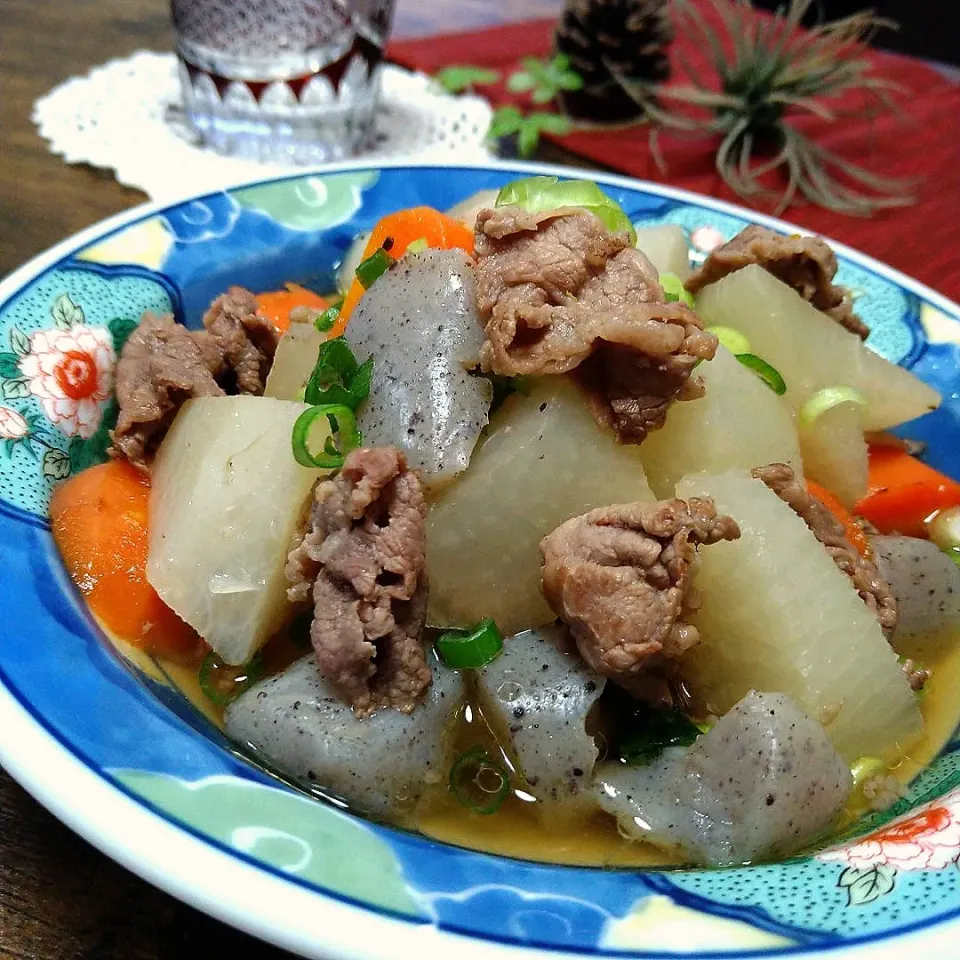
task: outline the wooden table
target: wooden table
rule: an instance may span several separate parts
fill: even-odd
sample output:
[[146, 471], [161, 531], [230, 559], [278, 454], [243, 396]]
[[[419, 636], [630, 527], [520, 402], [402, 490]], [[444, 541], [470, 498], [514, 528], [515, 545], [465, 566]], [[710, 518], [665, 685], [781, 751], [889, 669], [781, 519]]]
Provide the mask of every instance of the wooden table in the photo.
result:
[[[145, 195], [119, 185], [108, 172], [66, 164], [48, 151], [29, 119], [33, 102], [55, 85], [110, 58], [126, 56], [138, 49], [169, 50], [168, 0], [3, 0], [0, 16], [0, 277], [61, 239], [90, 224], [144, 201]], [[0, 957], [4, 960], [208, 960], [219, 955], [266, 960], [287, 956], [214, 921], [158, 891], [112, 862], [55, 820], [0, 770]], [[554, 15], [561, 0], [429, 0], [399, 0], [395, 36], [412, 36], [489, 25], [511, 19]]]

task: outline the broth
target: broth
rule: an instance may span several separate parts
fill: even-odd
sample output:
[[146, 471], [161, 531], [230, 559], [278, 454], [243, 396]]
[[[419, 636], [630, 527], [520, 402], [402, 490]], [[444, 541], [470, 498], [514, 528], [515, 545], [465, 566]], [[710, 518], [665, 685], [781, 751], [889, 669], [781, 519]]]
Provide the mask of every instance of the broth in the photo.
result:
[[[535, 798], [521, 790], [513, 789], [495, 815], [483, 815], [469, 811], [458, 803], [444, 781], [427, 788], [414, 815], [398, 825], [417, 831], [433, 839], [492, 854], [559, 864], [619, 867], [658, 867], [682, 865], [680, 861], [656, 845], [626, 839], [619, 834], [614, 818], [598, 811], [585, 821], [574, 824], [542, 823], [534, 812]], [[920, 702], [925, 724], [923, 736], [890, 762], [889, 771], [905, 786], [934, 759], [960, 722], [960, 627], [955, 633], [916, 643], [908, 653], [933, 670]], [[222, 708], [209, 701], [201, 691], [196, 670], [151, 657], [126, 642], [110, 636], [120, 652], [149, 675], [178, 688], [197, 709], [219, 727], [223, 727]], [[488, 726], [478, 705], [469, 697], [458, 717], [453, 755], [480, 745], [512, 771], [512, 762]], [[305, 653], [286, 636], [276, 637], [263, 649], [266, 673], [277, 673]], [[842, 816], [836, 831], [846, 830], [870, 809], [863, 797], [855, 793]]]

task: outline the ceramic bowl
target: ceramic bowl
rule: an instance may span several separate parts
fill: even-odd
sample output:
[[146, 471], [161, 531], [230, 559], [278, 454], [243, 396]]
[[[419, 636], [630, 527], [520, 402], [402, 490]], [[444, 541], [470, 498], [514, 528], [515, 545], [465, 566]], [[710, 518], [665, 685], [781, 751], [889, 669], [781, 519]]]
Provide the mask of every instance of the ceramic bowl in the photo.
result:
[[[960, 735], [954, 738], [896, 806], [859, 824], [842, 844], [777, 864], [722, 870], [611, 870], [556, 866], [484, 855], [365, 821], [289, 788], [235, 753], [223, 735], [173, 689], [122, 659], [93, 622], [54, 549], [46, 516], [49, 493], [58, 480], [104, 459], [116, 407], [111, 395], [118, 346], [145, 310], [168, 312], [195, 326], [209, 302], [234, 281], [259, 291], [295, 279], [322, 290], [354, 236], [391, 210], [422, 203], [444, 209], [470, 194], [532, 172], [576, 175], [575, 171], [515, 164], [484, 167], [341, 166], [242, 186], [164, 207], [142, 207], [75, 235], [0, 284], [0, 758], [10, 773], [66, 823], [122, 864], [178, 897], [268, 941], [308, 957], [339, 958], [615, 956], [903, 956], [907, 948], [935, 958], [957, 955], [960, 938]], [[912, 369], [944, 394], [942, 409], [910, 427], [911, 436], [928, 442], [931, 464], [960, 478], [960, 378], [955, 359], [960, 336], [960, 309], [912, 280], [840, 246], [839, 281], [854, 290], [875, 351]], [[684, 228], [694, 261], [753, 221], [794, 233], [788, 225], [715, 201], [636, 181], [593, 174], [639, 226], [673, 222]], [[86, 374], [71, 380], [65, 365], [80, 362]]]

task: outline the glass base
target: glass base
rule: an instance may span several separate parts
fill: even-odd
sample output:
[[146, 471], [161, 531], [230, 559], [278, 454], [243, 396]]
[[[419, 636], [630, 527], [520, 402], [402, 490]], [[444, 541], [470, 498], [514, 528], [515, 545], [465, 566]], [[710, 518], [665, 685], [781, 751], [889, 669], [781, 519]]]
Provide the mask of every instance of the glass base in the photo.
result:
[[370, 67], [365, 59], [359, 56], [352, 58], [334, 84], [322, 73], [286, 80], [257, 82], [224, 78], [181, 60], [180, 75], [186, 119], [201, 143], [221, 153], [266, 162], [303, 165], [344, 159], [363, 151], [372, 140], [381, 80], [379, 66]]

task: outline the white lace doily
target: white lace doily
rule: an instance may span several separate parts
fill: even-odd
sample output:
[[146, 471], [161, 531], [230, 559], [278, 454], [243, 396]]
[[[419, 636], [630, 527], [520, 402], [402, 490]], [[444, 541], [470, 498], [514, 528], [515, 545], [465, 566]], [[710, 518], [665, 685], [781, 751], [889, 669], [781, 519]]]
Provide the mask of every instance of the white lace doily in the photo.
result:
[[[69, 163], [83, 163], [114, 170], [118, 182], [143, 190], [154, 200], [165, 201], [278, 172], [288, 172], [291, 168], [221, 155], [193, 143], [183, 115], [175, 55], [141, 51], [128, 58], [114, 60], [92, 70], [88, 75], [69, 79], [35, 102], [32, 118], [53, 151]], [[453, 97], [437, 89], [429, 77], [388, 64], [383, 67], [383, 93], [376, 120], [376, 147], [364, 156], [468, 163], [488, 159], [491, 155], [483, 141], [491, 116], [490, 104], [481, 97], [469, 95]]]

